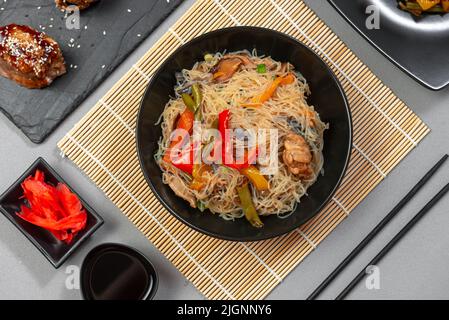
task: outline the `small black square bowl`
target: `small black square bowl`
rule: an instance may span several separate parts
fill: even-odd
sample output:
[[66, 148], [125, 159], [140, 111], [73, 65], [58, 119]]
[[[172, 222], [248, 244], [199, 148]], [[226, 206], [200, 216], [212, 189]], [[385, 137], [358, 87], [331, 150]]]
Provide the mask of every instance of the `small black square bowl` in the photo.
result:
[[[43, 158], [38, 158], [31, 166], [0, 198], [0, 211], [23, 233], [50, 262], [55, 268], [59, 268], [72, 253], [91, 235], [105, 222], [55, 171]], [[23, 194], [21, 183], [28, 177], [34, 174], [36, 170], [42, 171], [45, 175], [45, 182], [55, 185], [59, 182], [66, 184], [70, 190], [78, 196], [87, 214], [87, 221], [85, 229], [79, 232], [73, 240], [71, 244], [69, 245], [55, 238], [51, 233], [44, 229], [27, 222], [18, 217], [16, 213], [20, 211], [20, 206], [26, 201], [21, 198]]]

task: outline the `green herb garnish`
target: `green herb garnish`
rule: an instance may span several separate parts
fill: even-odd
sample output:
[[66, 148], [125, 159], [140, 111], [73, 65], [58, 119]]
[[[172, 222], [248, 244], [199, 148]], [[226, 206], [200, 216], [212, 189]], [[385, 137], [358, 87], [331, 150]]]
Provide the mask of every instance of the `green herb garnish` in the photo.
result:
[[264, 64], [260, 64], [258, 65], [257, 66], [257, 72], [260, 73], [266, 73], [266, 65]]
[[197, 208], [202, 212], [204, 212], [207, 208], [207, 206], [203, 201], [199, 200], [197, 202]]

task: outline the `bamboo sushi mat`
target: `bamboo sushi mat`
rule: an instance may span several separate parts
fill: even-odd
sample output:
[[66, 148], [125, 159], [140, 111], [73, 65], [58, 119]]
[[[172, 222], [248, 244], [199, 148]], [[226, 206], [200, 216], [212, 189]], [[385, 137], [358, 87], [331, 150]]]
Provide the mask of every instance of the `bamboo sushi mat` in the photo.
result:
[[[151, 242], [209, 299], [263, 299], [311, 252], [336, 228], [367, 195], [418, 143], [429, 131], [425, 124], [374, 75], [316, 15], [301, 0], [267, 0], [259, 1], [243, 0], [199, 0], [190, 9], [133, 67], [58, 144], [63, 153], [91, 178]], [[350, 102], [354, 126], [354, 141], [351, 161], [345, 179], [332, 201], [316, 217], [294, 232], [271, 240], [252, 243], [238, 243], [219, 240], [201, 234], [184, 225], [166, 211], [151, 192], [141, 172], [136, 151], [134, 131], [140, 100], [152, 75], [167, 56], [184, 43], [197, 36], [214, 29], [236, 25], [252, 25], [266, 27], [284, 32], [307, 44], [326, 61], [339, 78]]]

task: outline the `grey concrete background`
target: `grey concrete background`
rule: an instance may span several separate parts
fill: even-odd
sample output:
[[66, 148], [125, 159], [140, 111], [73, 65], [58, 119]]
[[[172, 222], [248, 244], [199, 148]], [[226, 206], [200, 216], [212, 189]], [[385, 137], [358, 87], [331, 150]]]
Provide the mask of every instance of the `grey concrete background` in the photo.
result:
[[[121, 242], [134, 247], [146, 254], [155, 265], [160, 275], [160, 284], [156, 299], [205, 299], [127, 219], [71, 162], [60, 157], [56, 144], [88, 111], [110, 88], [167, 30], [192, 4], [195, 0], [186, 0], [112, 75], [50, 137], [44, 144], [37, 146], [29, 142], [4, 116], [0, 116], [0, 193], [5, 190], [38, 156], [43, 156], [105, 218], [106, 224], [65, 263], [59, 270], [55, 270], [7, 219], [0, 215], [0, 299], [81, 299], [80, 290], [67, 290], [65, 285], [66, 277], [65, 268], [69, 265], [80, 265], [87, 252], [98, 244], [109, 242]], [[343, 20], [325, 0], [305, 0], [311, 7], [374, 72], [430, 126], [432, 132], [356, 209], [352, 214], [269, 295], [268, 299], [304, 299], [333, 269], [438, 159], [449, 150], [447, 139], [449, 135], [449, 89], [433, 92], [421, 87], [393, 65], [372, 47]], [[449, 197], [445, 197], [379, 264], [381, 290], [367, 290], [362, 282], [347, 298], [354, 299], [449, 299], [449, 293], [449, 235], [448, 231], [449, 221]], [[449, 164], [431, 182], [370, 245], [320, 297], [330, 299], [334, 298], [355, 275], [407, 222], [449, 179]]]

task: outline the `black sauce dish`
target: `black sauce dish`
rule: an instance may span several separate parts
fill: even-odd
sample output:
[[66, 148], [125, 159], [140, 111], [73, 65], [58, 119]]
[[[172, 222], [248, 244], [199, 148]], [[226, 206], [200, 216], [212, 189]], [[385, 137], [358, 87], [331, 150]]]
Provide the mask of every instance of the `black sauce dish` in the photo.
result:
[[91, 250], [84, 260], [81, 269], [81, 291], [84, 299], [89, 300], [152, 300], [158, 288], [158, 278], [156, 270], [148, 259], [141, 253], [132, 248], [121, 244], [107, 243], [98, 246]]
[[[352, 145], [352, 123], [350, 109], [344, 92], [336, 77], [324, 61], [308, 47], [296, 39], [282, 33], [268, 29], [256, 27], [234, 27], [214, 31], [200, 36], [185, 44], [168, 57], [153, 77], [142, 100], [137, 120], [136, 136], [138, 153], [142, 170], [147, 181], [153, 192], [170, 213], [192, 228], [207, 235], [222, 239], [234, 241], [255, 241], [277, 237], [294, 230], [319, 213], [332, 197], [343, 179], [350, 157]], [[215, 215], [204, 213], [191, 207], [182, 199], [176, 196], [170, 188], [163, 183], [160, 169], [153, 157], [158, 147], [158, 141], [162, 135], [160, 126], [155, 125], [166, 104], [174, 94], [174, 87], [176, 83], [175, 74], [183, 69], [190, 69], [198, 61], [203, 60], [206, 53], [229, 52], [254, 49], [261, 55], [271, 56], [275, 60], [293, 63], [295, 67], [308, 81], [311, 91], [308, 102], [315, 107], [324, 122], [328, 123], [330, 127], [324, 134], [324, 173], [308, 191], [308, 195], [302, 198], [300, 204], [292, 214], [284, 219], [273, 216], [263, 217], [264, 227], [259, 229], [252, 227], [244, 218], [233, 221], [226, 221]]]
[[[25, 172], [0, 198], [0, 210], [6, 218], [10, 220], [13, 225], [42, 253], [55, 268], [59, 268], [68, 258], [72, 254], [79, 248], [81, 244], [89, 238], [104, 222], [103, 218], [93, 210], [55, 170], [42, 158], [38, 158]], [[25, 204], [25, 200], [21, 198], [23, 194], [21, 183], [28, 177], [35, 174], [36, 170], [42, 171], [45, 175], [45, 181], [55, 186], [59, 182], [66, 185], [80, 200], [87, 214], [87, 220], [86, 227], [78, 233], [69, 245], [57, 239], [48, 231], [40, 227], [34, 225], [18, 217], [16, 213], [20, 210], [20, 206]]]

